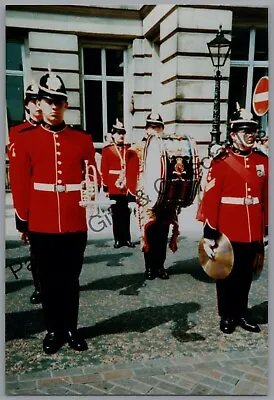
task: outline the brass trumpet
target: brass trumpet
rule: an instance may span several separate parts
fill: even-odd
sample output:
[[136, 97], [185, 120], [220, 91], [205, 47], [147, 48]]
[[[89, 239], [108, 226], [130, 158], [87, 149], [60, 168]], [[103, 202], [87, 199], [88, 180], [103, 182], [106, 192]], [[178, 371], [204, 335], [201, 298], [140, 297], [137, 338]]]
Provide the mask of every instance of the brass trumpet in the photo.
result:
[[[97, 173], [96, 169], [94, 165], [89, 165], [87, 160], [85, 160], [85, 179], [81, 183], [81, 200], [78, 204], [82, 207], [89, 208], [92, 214], [99, 214], [101, 211], [99, 206], [105, 204], [110, 205], [116, 202], [112, 200], [105, 201], [99, 200], [99, 191], [98, 186]], [[90, 173], [90, 169], [93, 171]]]

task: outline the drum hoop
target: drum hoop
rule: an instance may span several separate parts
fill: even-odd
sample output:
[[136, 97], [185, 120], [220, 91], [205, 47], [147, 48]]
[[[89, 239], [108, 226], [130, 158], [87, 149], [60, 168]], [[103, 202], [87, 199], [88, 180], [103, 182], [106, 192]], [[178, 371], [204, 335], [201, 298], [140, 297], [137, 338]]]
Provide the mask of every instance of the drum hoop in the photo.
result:
[[144, 173], [146, 173], [146, 169], [147, 151], [149, 144], [152, 140], [157, 140], [160, 145], [159, 144], [160, 152], [163, 154], [160, 154], [160, 178], [159, 176], [160, 181], [158, 197], [154, 205], [154, 207], [159, 204], [160, 201], [164, 198], [166, 183], [166, 177], [167, 161], [166, 150], [163, 141], [160, 136], [150, 135], [147, 139], [144, 149]]

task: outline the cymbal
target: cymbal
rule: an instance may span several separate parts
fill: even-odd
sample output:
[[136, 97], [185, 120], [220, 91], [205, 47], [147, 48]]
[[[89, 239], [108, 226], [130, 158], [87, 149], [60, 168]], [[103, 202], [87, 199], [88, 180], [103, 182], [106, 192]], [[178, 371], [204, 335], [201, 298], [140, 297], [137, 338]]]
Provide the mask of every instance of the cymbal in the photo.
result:
[[232, 246], [229, 240], [225, 234], [221, 234], [219, 238], [216, 240], [216, 244], [213, 248], [215, 255], [214, 259], [210, 259], [206, 253], [203, 246], [204, 238], [202, 237], [199, 243], [198, 249], [199, 257], [200, 264], [208, 276], [214, 279], [223, 279], [227, 277], [230, 273], [232, 269], [234, 261], [234, 255]]

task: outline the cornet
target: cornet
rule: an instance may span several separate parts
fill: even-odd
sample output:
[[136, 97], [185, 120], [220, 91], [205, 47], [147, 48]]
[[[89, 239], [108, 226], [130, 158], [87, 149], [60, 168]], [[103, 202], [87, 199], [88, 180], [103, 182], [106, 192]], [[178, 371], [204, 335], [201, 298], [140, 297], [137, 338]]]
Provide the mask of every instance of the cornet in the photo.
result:
[[[85, 179], [81, 183], [81, 200], [79, 203], [80, 207], [90, 208], [92, 212], [90, 213], [96, 213], [96, 214], [100, 213], [100, 209], [99, 204], [105, 204], [110, 205], [116, 202], [113, 200], [103, 201], [99, 201], [99, 193], [98, 186], [97, 173], [96, 169], [94, 165], [88, 165], [88, 160], [85, 160]], [[90, 174], [90, 168], [93, 171]], [[89, 178], [92, 177], [92, 180]]]

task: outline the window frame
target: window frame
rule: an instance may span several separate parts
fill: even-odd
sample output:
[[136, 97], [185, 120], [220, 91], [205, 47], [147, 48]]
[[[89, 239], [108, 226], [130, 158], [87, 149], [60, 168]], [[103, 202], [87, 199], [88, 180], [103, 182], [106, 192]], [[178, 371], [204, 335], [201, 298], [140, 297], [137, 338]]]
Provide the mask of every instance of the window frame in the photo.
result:
[[[25, 92], [28, 84], [27, 85], [28, 74], [25, 72], [29, 69], [27, 69], [28, 58], [27, 56], [28, 42], [26, 38], [23, 38], [22, 40], [15, 38], [11, 36], [12, 37], [7, 36], [9, 37], [6, 37], [6, 44], [10, 41], [16, 42], [20, 44], [21, 50], [22, 71], [18, 70], [5, 69], [5, 80], [7, 76], [11, 76], [22, 77], [23, 79], [23, 96], [25, 96]], [[26, 119], [26, 113], [24, 105], [23, 104], [24, 110], [24, 115]], [[6, 111], [7, 109], [7, 98], [6, 100]], [[7, 115], [7, 110], [6, 113]]]
[[[100, 148], [104, 146], [104, 137], [108, 134], [107, 125], [107, 82], [123, 82], [123, 113], [124, 125], [127, 130], [128, 120], [127, 122], [126, 104], [129, 104], [129, 99], [127, 87], [128, 85], [128, 75], [127, 77], [128, 70], [127, 45], [123, 44], [91, 43], [87, 43], [83, 42], [81, 45], [81, 82], [82, 94], [81, 98], [83, 114], [82, 112], [82, 121], [83, 129], [86, 130], [85, 88], [85, 81], [91, 80], [94, 81], [98, 81], [102, 83], [102, 105], [103, 129], [102, 136], [103, 134], [102, 142], [94, 142], [95, 148]], [[102, 68], [101, 75], [94, 75], [84, 74], [84, 48], [96, 48], [101, 50], [101, 64]], [[124, 64], [122, 76], [112, 76], [106, 74], [106, 49], [121, 50], [123, 51], [123, 64]]]
[[246, 87], [247, 85], [246, 94], [246, 98], [245, 107], [251, 109], [253, 91], [252, 93], [253, 80], [253, 76], [254, 68], [258, 67], [265, 68], [269, 69], [268, 60], [262, 61], [258, 61], [254, 60], [255, 50], [255, 42], [256, 28], [251, 28], [250, 31], [250, 38], [249, 45], [248, 60], [231, 60], [230, 62], [230, 66], [233, 67], [247, 67], [247, 80]]

